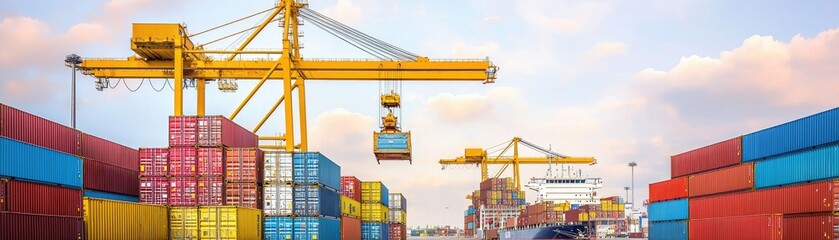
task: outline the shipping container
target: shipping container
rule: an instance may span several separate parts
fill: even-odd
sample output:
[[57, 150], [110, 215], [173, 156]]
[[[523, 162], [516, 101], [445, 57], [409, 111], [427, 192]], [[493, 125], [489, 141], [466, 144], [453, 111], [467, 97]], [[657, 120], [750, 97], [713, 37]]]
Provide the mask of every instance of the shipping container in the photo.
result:
[[264, 182], [269, 183], [282, 183], [293, 182], [293, 168], [292, 153], [281, 151], [266, 151], [264, 154]]
[[234, 206], [203, 206], [199, 208], [199, 221], [200, 239], [228, 239], [232, 240], [239, 239], [262, 239], [262, 212], [257, 209]]
[[330, 159], [318, 152], [306, 152], [304, 153], [297, 153], [293, 154], [293, 176], [295, 184], [306, 185], [320, 184], [336, 191], [340, 190], [340, 172], [341, 168]]
[[[79, 155], [79, 138], [80, 133], [76, 130], [9, 106], [0, 103], [0, 137], [4, 137], [48, 149], [72, 155]], [[4, 148], [1, 152], [6, 152]]]
[[226, 190], [223, 179], [222, 177], [202, 177], [197, 179], [197, 205], [221, 205], [224, 203], [224, 199]]
[[387, 223], [373, 222], [362, 222], [361, 227], [362, 240], [389, 240], [389, 226]]
[[169, 205], [174, 206], [193, 206], [197, 205], [198, 185], [198, 179], [194, 177], [173, 177], [169, 179]]
[[169, 204], [169, 192], [171, 191], [169, 185], [169, 179], [165, 177], [141, 177], [139, 181], [140, 183], [139, 191], [140, 191], [139, 201], [142, 203], [165, 205]]
[[84, 159], [84, 175], [84, 188], [130, 196], [139, 196], [139, 171], [125, 168], [89, 159]]
[[406, 240], [407, 238], [407, 229], [405, 225], [403, 224], [390, 224], [389, 227], [389, 239], [394, 240]]
[[780, 240], [784, 238], [784, 220], [782, 215], [779, 214], [775, 215], [757, 215], [719, 218], [697, 219], [691, 219], [689, 222], [689, 239], [730, 239], [732, 238], [741, 239]]
[[688, 205], [688, 199], [682, 199], [678, 200], [674, 200], [652, 203], [651, 202], [648, 207], [649, 221], [664, 221], [681, 220], [688, 219]]
[[[53, 184], [75, 188], [82, 188], [82, 160], [75, 156], [7, 138], [0, 137], [0, 163], [0, 177], [6, 177]], [[38, 166], [36, 169], [31, 166]]]
[[778, 156], [755, 162], [755, 188], [766, 188], [822, 180], [839, 177], [839, 145], [823, 147]]
[[318, 186], [295, 186], [293, 190], [294, 192], [294, 215], [299, 216], [326, 216], [336, 218], [340, 217], [341, 210], [340, 201], [340, 196], [336, 191]]
[[116, 166], [136, 171], [139, 169], [139, 154], [137, 150], [91, 135], [85, 133], [81, 133], [80, 142], [80, 153], [79, 155], [86, 159], [90, 159]]
[[169, 236], [169, 225], [168, 208], [164, 206], [98, 199], [84, 198], [84, 213], [85, 239], [92, 240], [101, 239], [105, 240], [114, 239], [122, 239], [126, 240], [133, 239], [155, 239], [166, 240]]
[[[763, 189], [755, 191], [731, 193], [694, 198], [690, 199], [690, 218], [713, 218], [733, 216], [768, 214], [797, 214], [827, 212], [838, 211], [835, 202], [839, 202], [839, 182], [833, 181], [820, 182], [775, 188]], [[649, 218], [652, 222], [652, 210]]]
[[357, 201], [360, 202], [362, 201], [361, 194], [361, 181], [354, 176], [341, 176], [341, 194]]
[[388, 205], [390, 209], [394, 209], [407, 210], [407, 201], [403, 194], [399, 193], [389, 193], [389, 203]]
[[374, 152], [379, 153], [410, 153], [411, 149], [410, 132], [401, 132], [399, 133], [374, 133]]
[[262, 189], [255, 183], [227, 183], [225, 187], [226, 188], [225, 201], [225, 205], [236, 205], [249, 208], [253, 208], [262, 209]]
[[649, 240], [687, 240], [689, 231], [688, 226], [688, 220], [683, 220], [681, 221], [651, 222], [649, 226]]
[[359, 202], [355, 200], [348, 197], [342, 195], [341, 198], [341, 216], [347, 216], [355, 218], [360, 218], [361, 216], [361, 206]]
[[836, 235], [835, 229], [839, 229], [839, 216], [835, 216], [830, 213], [820, 213], [822, 214], [808, 215], [784, 216], [783, 229], [784, 239], [839, 239], [839, 236]]
[[696, 197], [752, 189], [754, 186], [753, 162], [739, 165], [732, 166], [717, 170], [691, 175], [688, 181], [690, 191], [689, 192], [689, 197]]
[[262, 182], [263, 178], [262, 174], [263, 170], [263, 153], [261, 150], [254, 148], [227, 148], [225, 159], [226, 182], [234, 182], [253, 183]]
[[197, 136], [199, 146], [208, 147], [224, 147], [247, 148], [253, 148], [258, 146], [258, 137], [249, 130], [242, 127], [223, 116], [204, 116], [197, 119], [198, 122], [197, 127], [198, 131]]
[[194, 240], [199, 239], [199, 207], [169, 207], [169, 231], [170, 235], [169, 239], [174, 240]]
[[0, 240], [32, 240], [49, 239], [64, 240], [81, 239], [83, 230], [83, 222], [80, 216], [73, 217], [67, 216], [55, 216], [31, 214], [22, 213], [2, 212], [0, 216]]
[[369, 222], [381, 222], [385, 223], [389, 222], [389, 209], [385, 206], [381, 204], [377, 203], [361, 203], [361, 216], [362, 221]]
[[6, 186], [5, 204], [8, 211], [13, 212], [47, 215], [81, 217], [81, 201], [82, 195], [81, 190], [43, 184], [21, 181], [4, 179], [0, 179]]
[[169, 116], [169, 146], [178, 147], [193, 147], [197, 145], [197, 116]]
[[343, 216], [340, 220], [341, 228], [341, 239], [349, 240], [354, 239], [362, 239], [361, 232], [361, 220], [357, 218]]
[[753, 161], [769, 157], [824, 145], [833, 144], [839, 141], [839, 108], [838, 107], [833, 109], [759, 131], [743, 136], [743, 144], [744, 148], [743, 161]]
[[169, 174], [172, 176], [196, 176], [197, 172], [197, 149], [192, 147], [173, 147], [169, 149]]
[[197, 169], [196, 174], [200, 176], [206, 176], [219, 177], [224, 176], [224, 149], [220, 147], [214, 148], [198, 148], [197, 151], [196, 165]]
[[307, 217], [297, 217], [293, 219], [294, 223], [293, 230], [294, 240], [308, 240], [331, 239], [340, 239], [340, 224], [339, 219], [326, 217], [327, 218]]
[[671, 177], [673, 178], [720, 168], [738, 164], [742, 161], [742, 138], [738, 137], [676, 155], [671, 157]]
[[380, 203], [386, 206], [388, 205], [389, 190], [382, 182], [378, 181], [373, 181], [371, 182], [362, 182], [361, 186], [362, 196], [362, 203]]
[[688, 177], [681, 177], [649, 184], [649, 202], [657, 202], [676, 199], [685, 198], [688, 196]]
[[293, 218], [289, 217], [265, 217], [264, 224], [264, 230], [263, 239], [268, 240], [288, 240], [293, 239], [293, 229], [294, 223]]
[[393, 223], [406, 224], [406, 212], [405, 210], [393, 209], [389, 209], [389, 222], [393, 224]]
[[0, 179], [0, 212], [7, 211], [8, 211], [7, 198], [7, 191], [8, 179]]
[[139, 159], [140, 169], [139, 167], [139, 172], [141, 176], [164, 176], [168, 175], [168, 164], [169, 148], [140, 148], [139, 151], [140, 158]]
[[286, 184], [277, 184], [267, 183], [264, 187], [264, 206], [263, 204], [265, 215], [270, 216], [293, 216], [293, 204], [294, 194], [292, 185]]
[[111, 193], [92, 190], [85, 189], [83, 195], [84, 193], [84, 197], [87, 197], [99, 199], [114, 200], [119, 201], [132, 202], [136, 203], [140, 201], [139, 200], [137, 196], [131, 196]]

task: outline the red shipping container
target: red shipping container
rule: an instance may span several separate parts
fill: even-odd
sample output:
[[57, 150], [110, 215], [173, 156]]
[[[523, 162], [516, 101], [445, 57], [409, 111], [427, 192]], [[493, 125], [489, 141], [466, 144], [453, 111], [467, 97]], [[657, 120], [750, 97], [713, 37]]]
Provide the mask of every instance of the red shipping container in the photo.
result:
[[8, 179], [0, 179], [0, 212], [5, 211], [7, 211], [6, 190], [8, 182]]
[[145, 203], [161, 205], [165, 205], [169, 204], [169, 194], [170, 190], [169, 185], [169, 179], [165, 177], [141, 177], [139, 181], [140, 183], [139, 192], [140, 190], [139, 200], [141, 203]]
[[676, 155], [671, 157], [671, 177], [674, 178], [695, 173], [711, 170], [738, 164], [742, 161], [742, 137], [736, 138], [724, 141], [704, 147]]
[[831, 180], [821, 182], [759, 190], [750, 192], [742, 192], [693, 198], [689, 202], [689, 215], [691, 219], [712, 218], [766, 214], [796, 214], [830, 212], [838, 211], [835, 203], [839, 202], [839, 182]]
[[354, 176], [341, 176], [341, 194], [347, 197], [355, 200], [361, 203], [361, 181]]
[[261, 189], [256, 183], [227, 183], [225, 187], [226, 191], [225, 201], [225, 205], [237, 205], [251, 208], [255, 208], [262, 209], [261, 204], [262, 201], [261, 196], [262, 196]]
[[823, 213], [825, 214], [812, 215], [784, 216], [783, 230], [784, 238], [787, 239], [839, 239], [835, 229], [839, 229], [839, 216], [835, 216], [830, 213]]
[[222, 116], [206, 116], [197, 118], [198, 138], [198, 145], [206, 147], [229, 147], [252, 148], [258, 147], [258, 137], [249, 130], [242, 127], [230, 120]]
[[20, 110], [0, 103], [0, 136], [28, 143], [50, 149], [74, 155], [79, 155], [79, 132], [76, 130]]
[[198, 178], [192, 177], [173, 177], [169, 179], [169, 205], [174, 206], [193, 206], [197, 205]]
[[1, 181], [6, 181], [6, 197], [7, 211], [32, 214], [81, 217], [81, 202], [82, 196], [80, 190], [36, 183], [13, 180], [0, 180]]
[[261, 150], [254, 148], [227, 148], [224, 163], [225, 161], [226, 173], [226, 182], [253, 183], [262, 182], [263, 178], [262, 174], [264, 169], [263, 153]]
[[42, 215], [19, 213], [4, 212], [0, 214], [0, 240], [34, 240], [38, 239], [73, 240], [82, 238], [83, 225], [82, 218], [78, 217]]
[[168, 166], [169, 148], [140, 148], [139, 151], [140, 158], [139, 161], [140, 166], [139, 171], [141, 176], [166, 176], [168, 173]]
[[342, 216], [340, 220], [341, 230], [341, 239], [361, 239], [361, 220], [356, 218]]
[[202, 176], [223, 176], [224, 172], [224, 149], [220, 148], [198, 148], [197, 153], [197, 175]]
[[80, 150], [80, 155], [85, 158], [90, 159], [133, 170], [139, 170], [139, 154], [137, 150], [88, 134], [81, 133]]
[[485, 234], [487, 239], [498, 239], [498, 230], [496, 229], [492, 229], [490, 230], [485, 230]]
[[649, 184], [649, 202], [657, 202], [676, 199], [685, 198], [688, 196], [688, 177], [681, 177]]
[[782, 215], [777, 214], [775, 215], [756, 215], [718, 218], [700, 219], [691, 219], [689, 222], [689, 239], [749, 239], [772, 240], [780, 240], [784, 238], [784, 220]]
[[694, 197], [752, 189], [754, 185], [754, 179], [753, 170], [754, 162], [728, 167], [722, 169], [691, 175], [689, 178], [689, 197]]
[[403, 224], [389, 224], [389, 239], [392, 240], [403, 240], [407, 239], [407, 230], [405, 225]]
[[197, 201], [198, 205], [221, 205], [224, 203], [225, 191], [224, 182], [222, 177], [203, 177], [198, 179], [197, 192]]
[[169, 146], [177, 146], [181, 147], [190, 146], [197, 146], [197, 116], [169, 116]]
[[197, 152], [196, 148], [190, 147], [173, 147], [169, 149], [169, 171], [170, 175], [175, 176], [196, 176], [197, 172]]
[[135, 170], [120, 167], [101, 162], [88, 159], [84, 159], [83, 169], [84, 167], [84, 188], [130, 196], [139, 196], [139, 172]]

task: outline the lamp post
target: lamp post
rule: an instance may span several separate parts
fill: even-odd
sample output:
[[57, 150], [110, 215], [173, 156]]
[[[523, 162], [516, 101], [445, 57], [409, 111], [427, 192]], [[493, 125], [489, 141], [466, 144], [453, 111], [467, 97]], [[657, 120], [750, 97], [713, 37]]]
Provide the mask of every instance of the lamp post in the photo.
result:
[[632, 203], [634, 208], [635, 201], [633, 200], [635, 200], [634, 189], [635, 191], [634, 184], [634, 167], [638, 166], [636, 162], [631, 162], [627, 165], [631, 168], [631, 175], [632, 197]]
[[65, 66], [72, 68], [72, 75], [71, 98], [71, 125], [73, 129], [76, 129], [76, 70], [79, 64], [81, 64], [81, 57], [75, 54], [71, 54], [66, 56], [65, 62]]

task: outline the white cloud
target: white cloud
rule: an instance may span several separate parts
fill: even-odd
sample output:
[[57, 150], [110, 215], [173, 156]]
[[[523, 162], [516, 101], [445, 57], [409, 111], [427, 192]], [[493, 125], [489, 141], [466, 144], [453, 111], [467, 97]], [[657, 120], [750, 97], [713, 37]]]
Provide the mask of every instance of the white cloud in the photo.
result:
[[581, 32], [594, 27], [606, 16], [611, 12], [611, 7], [607, 4], [598, 2], [586, 1], [573, 2], [565, 1], [519, 1], [516, 6], [518, 15], [528, 23], [533, 25], [541, 30], [552, 33], [560, 33], [564, 34]]
[[585, 59], [595, 60], [599, 60], [611, 57], [616, 55], [625, 54], [627, 51], [628, 45], [622, 42], [599, 42], [590, 50], [585, 54]]
[[457, 41], [452, 47], [452, 56], [455, 58], [485, 58], [494, 55], [498, 52], [499, 46], [496, 42], [489, 41], [479, 45], [473, 45], [471, 46], [462, 41]]
[[363, 16], [363, 11], [361, 7], [357, 3], [352, 0], [338, 0], [335, 6], [327, 8], [322, 12], [326, 15], [338, 21], [351, 26], [355, 26], [362, 20]]

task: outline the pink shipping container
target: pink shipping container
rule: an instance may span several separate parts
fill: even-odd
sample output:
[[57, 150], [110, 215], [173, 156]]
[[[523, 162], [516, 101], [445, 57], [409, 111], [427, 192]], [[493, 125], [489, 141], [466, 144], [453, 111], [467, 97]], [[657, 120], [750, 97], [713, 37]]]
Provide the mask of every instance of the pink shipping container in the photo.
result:
[[772, 240], [780, 240], [784, 239], [784, 219], [782, 215], [777, 214], [775, 215], [756, 215], [718, 218], [700, 219], [690, 219], [689, 224], [688, 239], [749, 239]]
[[225, 191], [224, 182], [222, 177], [202, 177], [198, 179], [197, 190], [197, 201], [198, 205], [221, 205], [224, 203]]
[[165, 177], [141, 177], [139, 181], [140, 183], [139, 191], [140, 191], [139, 201], [142, 203], [156, 204], [161, 205], [165, 205], [169, 204], [169, 195], [170, 189], [169, 184], [169, 179]]
[[657, 202], [676, 199], [686, 198], [688, 195], [688, 177], [680, 177], [655, 183], [651, 183], [649, 186], [649, 202]]
[[197, 174], [200, 176], [209, 176], [218, 177], [223, 176], [224, 168], [224, 150], [221, 148], [199, 148], [197, 151]]
[[4, 212], [0, 214], [0, 240], [38, 240], [42, 239], [57, 240], [73, 240], [82, 238], [83, 224], [81, 217], [58, 216], [41, 215], [20, 213]]
[[77, 189], [73, 189], [56, 186], [14, 180], [0, 179], [0, 181], [5, 182], [6, 188], [5, 202], [7, 211], [31, 214], [51, 215], [58, 216], [68, 216], [81, 217], [81, 191]]
[[340, 191], [342, 195], [355, 200], [361, 203], [361, 181], [354, 176], [341, 176], [341, 187]]
[[79, 155], [79, 138], [80, 133], [76, 130], [34, 115], [0, 103], [0, 136], [28, 143], [39, 146], [74, 155]]
[[226, 191], [225, 201], [225, 205], [232, 205], [245, 206], [243, 207], [262, 209], [262, 194], [261, 187], [258, 187], [256, 183], [227, 183], [225, 187]]
[[407, 239], [407, 230], [405, 225], [403, 224], [389, 224], [389, 239], [392, 240], [403, 240]]
[[172, 176], [195, 176], [197, 173], [197, 152], [196, 148], [190, 147], [173, 147], [169, 149], [169, 174]]
[[169, 179], [169, 205], [174, 206], [193, 206], [197, 205], [198, 178], [192, 177], [173, 177]]
[[753, 189], [754, 183], [753, 167], [754, 163], [748, 163], [692, 175], [689, 178], [689, 197], [695, 197], [730, 192]]
[[830, 180], [826, 181], [746, 192], [731, 193], [694, 198], [689, 200], [689, 215], [691, 219], [712, 218], [766, 214], [798, 214], [832, 212], [837, 211], [836, 203], [839, 202], [839, 182]]
[[88, 159], [84, 159], [84, 185], [85, 189], [89, 189], [131, 196], [139, 196], [139, 172], [135, 170], [125, 168], [101, 162]]
[[229, 182], [252, 183], [262, 182], [263, 178], [262, 176], [264, 168], [263, 153], [261, 150], [254, 148], [227, 148], [224, 163], [225, 161], [226, 173], [226, 181]]
[[783, 234], [785, 239], [829, 239], [827, 240], [839, 239], [839, 233], [837, 233], [837, 229], [839, 229], [839, 217], [829, 213], [823, 213], [825, 214], [812, 215], [790, 216], [784, 216], [784, 230]]
[[169, 148], [139, 148], [140, 161], [139, 159], [140, 166], [139, 171], [141, 176], [166, 176], [168, 173], [168, 164]]
[[88, 134], [81, 133], [80, 150], [80, 154], [83, 158], [96, 160], [97, 161], [137, 171], [139, 168], [139, 154], [137, 150]]
[[169, 146], [176, 146], [183, 147], [188, 146], [193, 147], [197, 145], [197, 116], [169, 116]]
[[733, 139], [728, 140], [704, 147], [676, 155], [671, 157], [671, 177], [674, 178], [687, 175], [738, 164], [742, 161], [742, 138], [738, 137]]
[[227, 147], [254, 148], [258, 146], [258, 136], [230, 120], [222, 116], [206, 116], [197, 118], [198, 138], [198, 145], [208, 147]]

